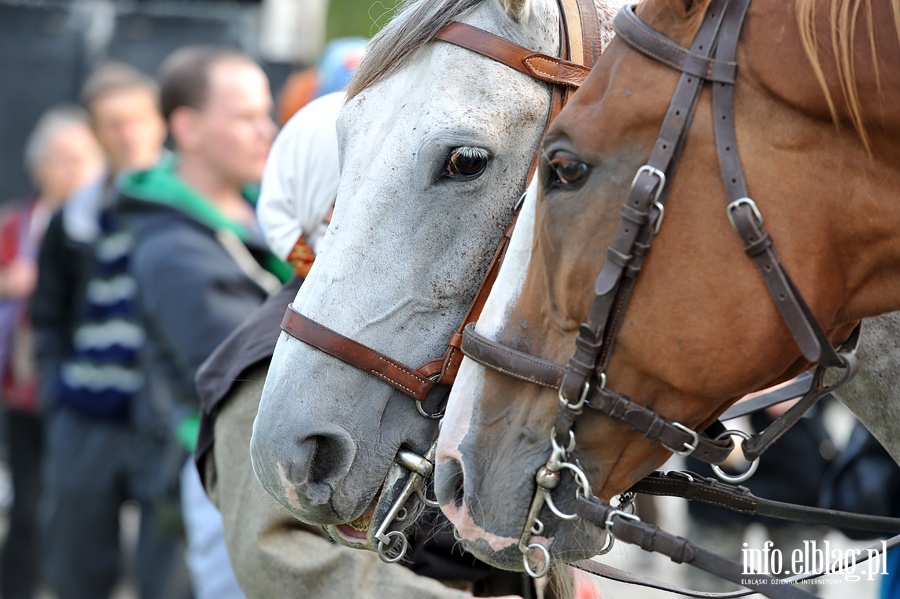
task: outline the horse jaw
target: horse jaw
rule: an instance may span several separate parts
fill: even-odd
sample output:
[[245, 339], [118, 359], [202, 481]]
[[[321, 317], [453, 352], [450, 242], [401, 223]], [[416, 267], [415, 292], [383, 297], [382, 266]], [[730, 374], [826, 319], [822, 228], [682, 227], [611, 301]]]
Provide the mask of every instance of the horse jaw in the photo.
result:
[[[334, 215], [320, 254], [293, 305], [309, 318], [413, 367], [443, 354], [449, 335], [461, 322], [518, 197], [545, 121], [550, 99], [549, 87], [500, 64], [452, 45], [436, 42], [417, 52], [408, 65], [356, 95], [345, 107], [339, 123], [342, 173]], [[424, 455], [437, 434], [436, 422], [422, 419], [411, 400], [374, 377], [283, 334], [276, 346], [250, 445], [254, 468], [263, 486], [295, 515], [309, 523], [332, 524], [355, 519], [372, 503], [400, 446]], [[498, 2], [486, 2], [463, 15], [463, 21], [506, 37], [513, 33], [516, 42], [547, 54], [558, 51], [557, 20], [533, 18], [520, 25], [513, 24]], [[492, 155], [490, 175], [469, 184], [435, 183], [449, 149], [462, 146], [486, 147]], [[548, 0], [532, 0], [537, 13], [555, 14], [555, 4]]]

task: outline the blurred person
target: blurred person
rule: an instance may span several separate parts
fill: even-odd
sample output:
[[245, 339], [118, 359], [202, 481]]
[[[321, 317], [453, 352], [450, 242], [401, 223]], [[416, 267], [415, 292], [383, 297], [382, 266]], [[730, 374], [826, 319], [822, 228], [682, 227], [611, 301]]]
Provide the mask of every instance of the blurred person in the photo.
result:
[[358, 37], [347, 37], [333, 40], [326, 45], [315, 65], [291, 74], [285, 83], [278, 97], [277, 106], [277, 115], [279, 124], [284, 125], [298, 110], [316, 98], [343, 90], [347, 85], [363, 58], [368, 39]]
[[51, 108], [40, 118], [26, 143], [25, 164], [36, 192], [29, 201], [0, 215], [0, 389], [14, 496], [9, 516], [9, 529], [4, 543], [0, 576], [0, 596], [11, 599], [35, 597], [40, 584], [40, 548], [37, 515], [37, 506], [41, 491], [40, 473], [43, 448], [43, 424], [37, 398], [37, 368], [34, 358], [34, 340], [29, 321], [30, 302], [36, 286], [38, 252], [51, 216], [75, 190], [99, 175], [103, 167], [103, 154], [88, 125], [88, 114], [74, 105]]
[[270, 116], [272, 98], [267, 77], [256, 63], [236, 50], [195, 45], [178, 50], [165, 60], [160, 70], [161, 103], [176, 153], [154, 169], [128, 175], [121, 183], [121, 215], [135, 238], [129, 268], [136, 282], [139, 313], [147, 334], [143, 358], [155, 403], [172, 403], [173, 429], [182, 444], [185, 458], [181, 479], [181, 498], [188, 542], [188, 562], [197, 599], [243, 596], [231, 570], [223, 538], [221, 516], [205, 495], [192, 460], [187, 459], [197, 445], [199, 403], [193, 379], [199, 366], [228, 334], [291, 274], [288, 266], [268, 251], [258, 233], [253, 203], [276, 128]]
[[147, 168], [159, 160], [166, 131], [158, 106], [158, 91], [153, 80], [127, 65], [108, 63], [97, 68], [85, 81], [80, 98], [89, 112], [91, 125], [107, 158], [106, 170], [73, 196], [51, 222], [40, 255], [40, 272], [33, 314], [42, 384], [41, 395], [48, 416], [43, 495], [41, 509], [45, 543], [43, 560], [46, 579], [60, 598], [109, 597], [121, 572], [123, 552], [120, 541], [120, 510], [126, 502], [135, 501], [141, 512], [135, 564], [138, 590], [142, 598], [185, 598], [190, 592], [179, 527], [171, 524], [170, 513], [178, 514], [177, 501], [167, 510], [165, 478], [168, 430], [163, 415], [140, 403], [139, 392], [146, 383], [136, 357], [144, 336], [134, 312], [134, 285], [127, 273], [129, 238], [117, 229], [113, 215], [116, 179], [129, 170]]
[[261, 487], [252, 469], [248, 446], [265, 378], [280, 330], [278, 324], [312, 265], [329, 222], [340, 178], [336, 121], [345, 98], [341, 92], [316, 99], [293, 116], [277, 136], [266, 166], [256, 213], [271, 251], [291, 264], [296, 276], [254, 313], [219, 346], [198, 372], [197, 385], [203, 404], [201, 431], [196, 460], [211, 498], [222, 512], [226, 539], [236, 574], [248, 597], [288, 597], [299, 587], [310, 597], [374, 599], [387, 596], [444, 599], [526, 593], [522, 574], [495, 570], [461, 551], [440, 513], [432, 511], [422, 516], [420, 528], [411, 539], [410, 558], [404, 565], [382, 563], [375, 553], [334, 545], [318, 526], [310, 526], [295, 518]]

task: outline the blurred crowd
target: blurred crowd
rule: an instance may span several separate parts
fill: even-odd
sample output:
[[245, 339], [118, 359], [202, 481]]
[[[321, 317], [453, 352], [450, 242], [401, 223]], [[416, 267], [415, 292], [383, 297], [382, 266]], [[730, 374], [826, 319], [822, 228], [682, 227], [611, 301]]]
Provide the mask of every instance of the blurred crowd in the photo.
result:
[[[36, 122], [21, 154], [35, 193], [5, 205], [0, 213], [0, 369], [2, 375], [3, 443], [13, 489], [0, 572], [0, 596], [8, 599], [36, 597], [41, 588], [60, 598], [108, 598], [122, 575], [124, 560], [119, 512], [126, 503], [139, 506], [139, 530], [134, 559], [134, 583], [141, 598], [243, 597], [226, 555], [221, 518], [203, 490], [192, 457], [197, 444], [200, 406], [193, 380], [201, 363], [238, 324], [295, 273], [287, 254], [278, 257], [268, 249], [255, 212], [263, 171], [278, 127], [312, 99], [344, 88], [363, 53], [365, 39], [346, 37], [325, 48], [320, 63], [297, 74], [303, 85], [286, 87], [276, 108], [267, 75], [248, 55], [229, 47], [185, 46], [166, 58], [155, 78], [121, 62], [103, 62], [85, 80], [78, 105], [55, 105]], [[292, 248], [298, 272], [305, 273], [315, 254]]]

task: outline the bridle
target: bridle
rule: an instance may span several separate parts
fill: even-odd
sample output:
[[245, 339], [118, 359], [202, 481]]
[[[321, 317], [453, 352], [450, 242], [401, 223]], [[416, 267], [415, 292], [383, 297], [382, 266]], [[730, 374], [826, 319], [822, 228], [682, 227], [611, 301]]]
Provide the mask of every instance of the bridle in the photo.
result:
[[[756, 203], [749, 197], [736, 143], [733, 107], [737, 43], [750, 0], [712, 0], [689, 50], [640, 22], [631, 5], [621, 9], [614, 22], [617, 36], [630, 47], [682, 73], [648, 161], [636, 173], [615, 234], [594, 287], [595, 296], [587, 319], [580, 327], [575, 341], [576, 350], [565, 367], [482, 337], [470, 324], [464, 330], [462, 350], [468, 357], [507, 376], [558, 390], [559, 403], [551, 438], [551, 456], [536, 474], [536, 489], [519, 544], [526, 570], [534, 577], [546, 574], [550, 564], [549, 549], [529, 540], [545, 528], [538, 517], [545, 504], [558, 517], [568, 521], [582, 517], [601, 525], [607, 532], [607, 543], [601, 553], [608, 552], [617, 533], [627, 534], [629, 523], [640, 522], [635, 516], [593, 498], [587, 476], [572, 455], [575, 448], [575, 423], [586, 407], [625, 424], [676, 454], [693, 456], [710, 464], [721, 464], [733, 448], [732, 436], [741, 436], [743, 454], [754, 466], [740, 478], [717, 473], [730, 482], [739, 482], [750, 476], [760, 455], [809, 409], [818, 399], [846, 383], [857, 371], [858, 326], [840, 349], [836, 351], [792, 281], [773, 246]], [[727, 430], [719, 421], [702, 433], [671, 420], [609, 388], [606, 371], [631, 293], [653, 240], [663, 222], [668, 180], [673, 176], [704, 81], [711, 84], [715, 137], [721, 172], [728, 195], [726, 215], [743, 242], [745, 252], [757, 266], [778, 309], [806, 360], [817, 365], [810, 391], [766, 429], [753, 435]], [[565, 469], [572, 473], [577, 484], [575, 514], [562, 513], [550, 496]], [[766, 581], [760, 591], [773, 596], [798, 596], [799, 589]], [[845, 370], [839, 381], [826, 388], [824, 376], [831, 367]], [[537, 550], [543, 559], [533, 568], [530, 556]], [[713, 572], [725, 577], [726, 568]], [[684, 545], [678, 549], [684, 562]]]
[[[451, 334], [444, 355], [414, 368], [326, 327], [303, 315], [289, 304], [281, 325], [282, 330], [293, 337], [373, 376], [414, 399], [419, 413], [426, 418], [440, 420], [444, 411], [428, 412], [422, 405], [434, 385], [449, 387], [453, 384], [463, 357], [461, 346], [465, 327], [478, 319], [497, 275], [522, 203], [521, 198], [514, 208], [512, 217], [495, 251], [484, 278], [459, 327]], [[550, 108], [544, 131], [563, 107], [570, 94], [582, 84], [599, 52], [600, 26], [593, 0], [557, 0], [560, 17], [560, 40], [561, 56], [557, 57], [533, 51], [484, 30], [462, 22], [452, 22], [440, 31], [434, 38], [472, 51], [553, 86]], [[398, 562], [406, 553], [408, 542], [402, 531], [387, 531], [391, 522], [406, 514], [404, 506], [407, 500], [415, 494], [425, 505], [438, 505], [424, 495], [424, 485], [432, 475], [434, 446], [426, 456], [418, 456], [407, 451], [400, 453], [394, 461], [410, 471], [410, 476], [403, 490], [376, 533], [377, 551], [383, 561]], [[537, 165], [537, 151], [525, 182], [531, 179]], [[580, 40], [581, 44], [572, 44], [573, 40]]]

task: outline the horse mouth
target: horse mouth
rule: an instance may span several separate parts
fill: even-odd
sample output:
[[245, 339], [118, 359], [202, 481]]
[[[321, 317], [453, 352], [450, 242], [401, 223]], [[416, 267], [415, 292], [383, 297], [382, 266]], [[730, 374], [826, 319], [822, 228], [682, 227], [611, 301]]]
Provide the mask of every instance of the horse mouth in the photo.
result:
[[333, 525], [326, 527], [333, 537], [336, 535], [341, 538], [335, 540], [342, 543], [347, 543], [353, 546], [369, 546], [368, 533], [371, 526], [377, 504], [380, 497], [380, 490], [375, 498], [359, 517], [352, 521], [343, 524]]

